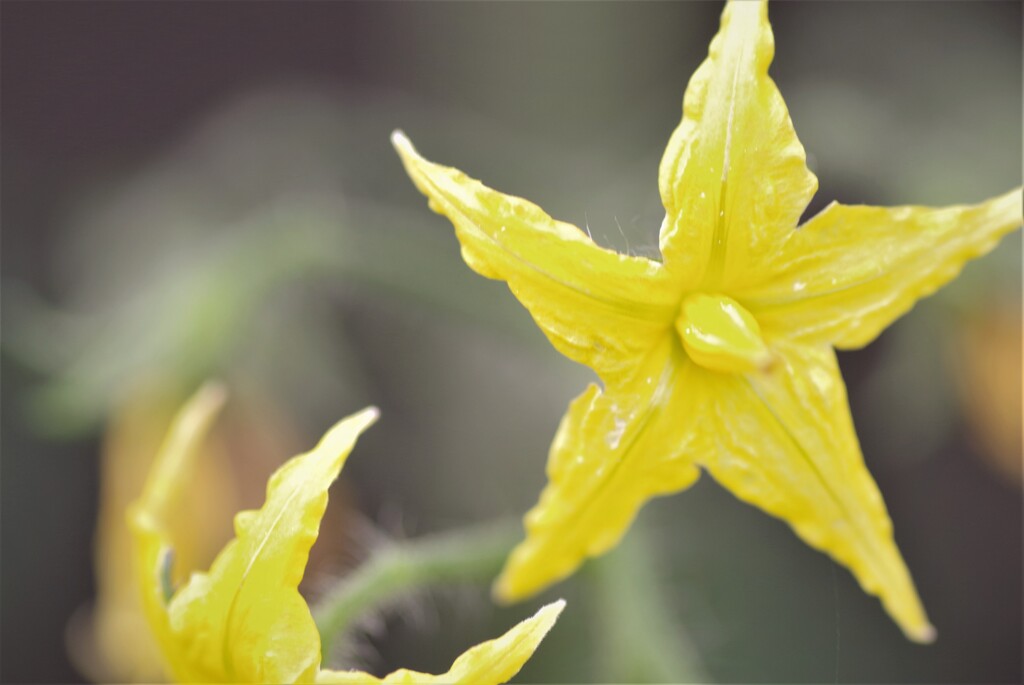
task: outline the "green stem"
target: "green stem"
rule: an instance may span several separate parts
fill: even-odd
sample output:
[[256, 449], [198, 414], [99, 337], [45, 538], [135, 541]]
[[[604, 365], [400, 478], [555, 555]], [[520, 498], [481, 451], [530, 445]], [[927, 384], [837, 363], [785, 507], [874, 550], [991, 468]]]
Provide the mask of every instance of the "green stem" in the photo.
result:
[[709, 682], [709, 678], [683, 625], [672, 611], [671, 592], [658, 577], [655, 558], [648, 532], [640, 525], [635, 525], [617, 549], [605, 556], [592, 562], [590, 576], [594, 593], [594, 607], [598, 617], [602, 677], [615, 682], [686, 683]]
[[314, 614], [321, 638], [321, 651], [326, 659], [336, 641], [362, 613], [403, 593], [432, 584], [463, 582], [486, 582], [497, 575], [509, 551], [522, 535], [519, 523], [503, 521], [481, 526], [394, 543], [374, 551], [369, 559], [340, 581], [336, 587], [324, 597]]

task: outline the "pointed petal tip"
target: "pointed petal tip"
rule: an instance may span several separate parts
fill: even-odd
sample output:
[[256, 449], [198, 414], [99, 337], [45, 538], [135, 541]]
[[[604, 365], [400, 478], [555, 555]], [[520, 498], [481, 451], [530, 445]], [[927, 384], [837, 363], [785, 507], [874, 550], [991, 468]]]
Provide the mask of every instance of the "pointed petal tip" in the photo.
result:
[[379, 409], [374, 406], [370, 406], [335, 423], [322, 437], [313, 451], [306, 456], [319, 453], [321, 459], [333, 464], [339, 469], [346, 459], [363, 432], [377, 421], [380, 415]]
[[906, 634], [909, 639], [918, 644], [926, 645], [934, 643], [937, 638], [937, 631], [930, 623], [925, 623], [924, 625], [908, 630]]
[[533, 624], [533, 629], [538, 631], [541, 639], [548, 633], [555, 624], [566, 604], [565, 599], [559, 599], [542, 607], [530, 618], [524, 622]]
[[767, 17], [767, 0], [728, 0], [723, 11], [723, 15], [727, 11], [734, 15], [741, 13], [748, 16], [764, 19]]
[[401, 161], [406, 171], [418, 189], [430, 198], [431, 192], [428, 187], [424, 185], [421, 176], [426, 170], [423, 165], [429, 164], [418, 152], [410, 140], [401, 129], [395, 129], [391, 135], [391, 142]]
[[390, 139], [393, 146], [399, 154], [403, 154], [405, 152], [415, 152], [415, 151], [410, 140], [401, 129], [395, 129], [391, 134]]
[[566, 604], [565, 599], [560, 599], [543, 606], [532, 616], [522, 621], [513, 631], [525, 631], [533, 636], [534, 646], [530, 649], [531, 653], [555, 625]]
[[544, 606], [538, 611], [537, 615], [551, 616], [553, 620], [558, 618], [564, 609], [567, 603], [564, 599], [561, 598]]
[[747, 7], [745, 8], [755, 7], [759, 9], [767, 6], [769, 0], [727, 0], [726, 6]]
[[1016, 223], [1019, 225], [1024, 222], [1024, 187], [1018, 187], [1006, 193], [1004, 196], [1003, 196], [1010, 205], [1016, 216]]
[[212, 379], [207, 381], [197, 390], [189, 404], [197, 408], [196, 411], [204, 416], [215, 412], [219, 410], [227, 400], [228, 392], [226, 384], [218, 379]]
[[378, 407], [374, 405], [370, 405], [362, 410], [359, 414], [365, 415], [372, 423], [378, 420], [380, 416], [380, 411]]
[[380, 410], [375, 406], [371, 405], [353, 414], [339, 422], [336, 426], [344, 426], [353, 428], [357, 434], [361, 433], [374, 424], [380, 417]]

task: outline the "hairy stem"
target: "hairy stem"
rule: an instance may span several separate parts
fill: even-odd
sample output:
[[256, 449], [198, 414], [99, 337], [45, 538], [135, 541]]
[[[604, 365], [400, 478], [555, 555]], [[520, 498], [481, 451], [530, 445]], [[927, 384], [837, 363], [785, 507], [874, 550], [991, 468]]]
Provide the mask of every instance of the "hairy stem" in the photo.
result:
[[512, 546], [522, 535], [519, 522], [503, 521], [395, 543], [379, 548], [361, 565], [343, 579], [322, 600], [313, 614], [321, 636], [321, 650], [325, 659], [337, 640], [362, 613], [409, 591], [435, 584], [469, 582], [487, 582], [497, 575]]

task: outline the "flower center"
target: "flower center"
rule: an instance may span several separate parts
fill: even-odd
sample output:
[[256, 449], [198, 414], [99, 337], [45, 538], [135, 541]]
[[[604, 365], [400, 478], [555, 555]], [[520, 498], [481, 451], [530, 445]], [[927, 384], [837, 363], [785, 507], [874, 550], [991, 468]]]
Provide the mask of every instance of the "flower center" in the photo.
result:
[[690, 295], [683, 301], [680, 315], [674, 323], [687, 353], [694, 362], [708, 369], [724, 372], [747, 372], [764, 369], [771, 363], [772, 355], [762, 338], [759, 325], [752, 315], [736, 301], [726, 296], [696, 293]]

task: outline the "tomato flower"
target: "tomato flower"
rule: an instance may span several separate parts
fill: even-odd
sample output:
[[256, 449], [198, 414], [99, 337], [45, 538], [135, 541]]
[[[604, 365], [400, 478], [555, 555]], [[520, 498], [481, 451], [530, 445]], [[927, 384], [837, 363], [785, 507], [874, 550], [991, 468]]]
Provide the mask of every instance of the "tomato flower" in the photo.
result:
[[333, 426], [313, 450], [290, 460], [268, 480], [266, 502], [260, 510], [240, 512], [235, 519], [235, 538], [225, 546], [206, 573], [193, 573], [181, 589], [172, 588], [173, 549], [172, 523], [180, 514], [176, 507], [188, 487], [200, 439], [225, 398], [218, 386], [205, 386], [178, 415], [151, 470], [142, 495], [128, 512], [135, 545], [135, 574], [146, 619], [167, 668], [177, 682], [344, 683], [500, 683], [512, 677], [528, 659], [554, 623], [564, 604], [556, 601], [499, 638], [474, 647], [461, 656], [447, 673], [437, 676], [405, 670], [397, 671], [380, 680], [367, 673], [321, 669], [321, 641], [312, 613], [298, 589], [328, 501], [328, 491], [361, 432], [377, 420], [378, 410], [369, 407]]
[[738, 497], [787, 522], [804, 541], [850, 568], [866, 592], [876, 595], [909, 638], [925, 643], [935, 636], [892, 535], [892, 525], [879, 491], [863, 462], [834, 350], [862, 348], [921, 299], [954, 278], [968, 260], [986, 253], [1022, 222], [1020, 188], [980, 204], [939, 208], [846, 206], [834, 203], [798, 228], [797, 223], [817, 187], [783, 100], [767, 71], [775, 49], [765, 2], [729, 2], [707, 57], [691, 80], [684, 97], [682, 121], [671, 136], [659, 169], [659, 188], [666, 215], [660, 234], [661, 262], [600, 248], [576, 226], [553, 219], [531, 202], [494, 191], [457, 170], [424, 160], [400, 131], [392, 137], [407, 171], [434, 211], [452, 220], [466, 263], [482, 276], [505, 281], [560, 353], [593, 369], [601, 380], [572, 402], [552, 443], [548, 465], [549, 483], [525, 520], [527, 537], [513, 552], [494, 588], [497, 598], [521, 599], [572, 573], [586, 559], [615, 547], [646, 500], [689, 488], [703, 469]]

